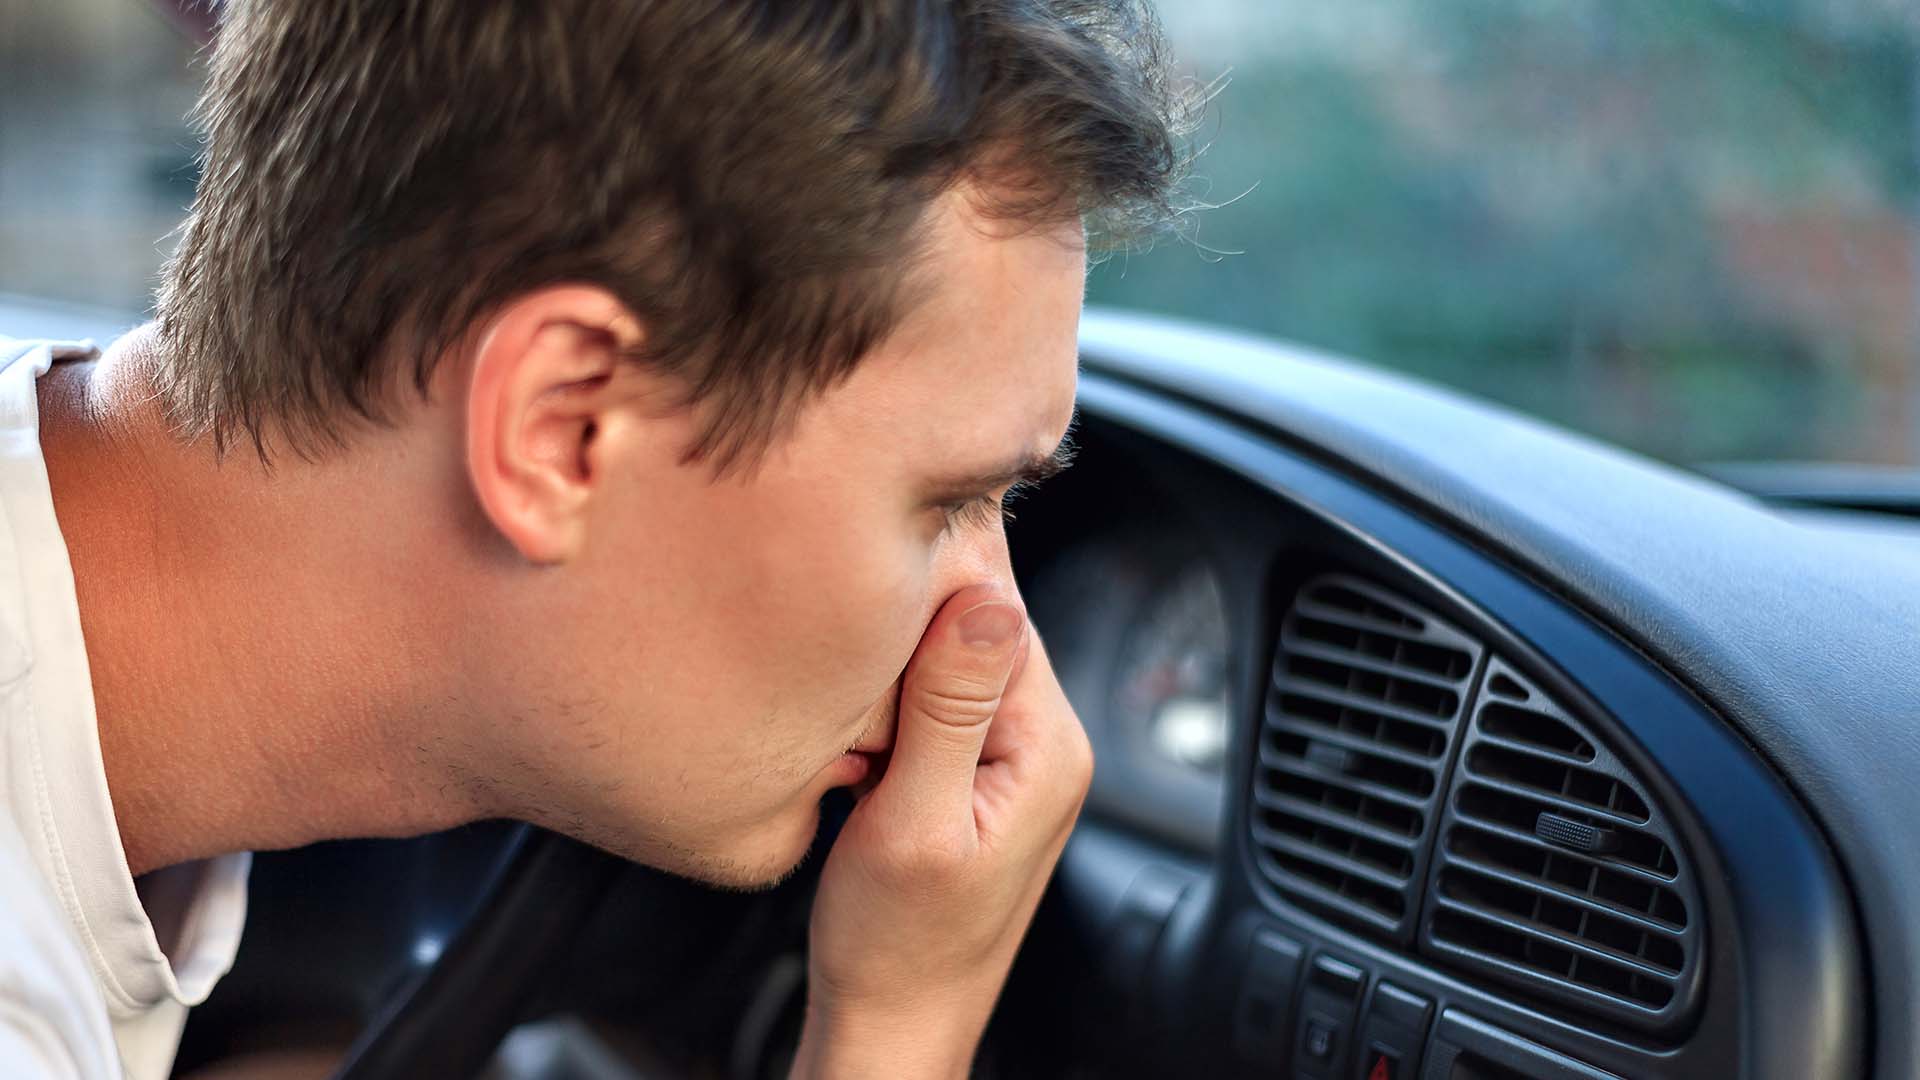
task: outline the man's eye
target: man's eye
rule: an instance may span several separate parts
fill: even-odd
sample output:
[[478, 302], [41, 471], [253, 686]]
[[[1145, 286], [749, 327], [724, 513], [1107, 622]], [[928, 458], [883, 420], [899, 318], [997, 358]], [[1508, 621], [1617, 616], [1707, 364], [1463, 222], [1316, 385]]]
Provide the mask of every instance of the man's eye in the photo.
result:
[[1000, 494], [989, 493], [972, 499], [942, 506], [948, 530], [964, 527], [975, 528], [989, 528], [1013, 519], [1009, 504], [1026, 491], [1029, 484], [1016, 483]]
[[1004, 519], [1006, 513], [1002, 499], [993, 495], [986, 495], [966, 501], [947, 505], [942, 508], [946, 519], [946, 527], [949, 531], [959, 528], [987, 528]]

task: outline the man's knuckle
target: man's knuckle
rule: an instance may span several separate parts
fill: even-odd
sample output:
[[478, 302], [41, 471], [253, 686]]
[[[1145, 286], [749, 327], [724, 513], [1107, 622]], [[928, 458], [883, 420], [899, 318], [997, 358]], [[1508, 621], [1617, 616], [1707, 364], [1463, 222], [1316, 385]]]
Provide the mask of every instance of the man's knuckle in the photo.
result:
[[1084, 729], [1070, 713], [1059, 729], [1054, 747], [1054, 757], [1058, 774], [1062, 779], [1062, 788], [1082, 795], [1090, 786], [1095, 768], [1095, 757], [1091, 742]]
[[968, 861], [968, 852], [958, 838], [950, 837], [938, 831], [919, 834], [909, 834], [887, 845], [881, 853], [881, 858], [889, 873], [899, 885], [919, 890], [936, 890], [944, 888], [963, 874]]
[[1082, 729], [1075, 725], [1073, 733], [1069, 739], [1067, 753], [1069, 773], [1077, 790], [1083, 792], [1090, 786], [1095, 769], [1095, 757], [1090, 741]]
[[929, 718], [953, 726], [973, 726], [991, 717], [996, 710], [1000, 696], [998, 688], [985, 683], [966, 680], [956, 680], [944, 683], [919, 687], [917, 704]]

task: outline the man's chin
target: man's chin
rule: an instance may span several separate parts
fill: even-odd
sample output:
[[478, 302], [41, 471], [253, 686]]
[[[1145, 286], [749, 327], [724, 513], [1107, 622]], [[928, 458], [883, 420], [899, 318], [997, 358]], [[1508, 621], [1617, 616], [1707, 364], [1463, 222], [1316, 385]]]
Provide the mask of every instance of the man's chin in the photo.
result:
[[720, 889], [739, 892], [760, 892], [775, 889], [791, 878], [805, 860], [805, 851], [797, 857], [780, 861], [771, 861], [758, 864], [728, 860], [712, 860], [688, 869], [685, 875], [706, 885]]
[[818, 805], [807, 809], [804, 821], [770, 823], [731, 849], [721, 851], [670, 842], [644, 844], [644, 850], [614, 850], [630, 860], [717, 888], [743, 892], [771, 890], [789, 879], [806, 859], [819, 825]]

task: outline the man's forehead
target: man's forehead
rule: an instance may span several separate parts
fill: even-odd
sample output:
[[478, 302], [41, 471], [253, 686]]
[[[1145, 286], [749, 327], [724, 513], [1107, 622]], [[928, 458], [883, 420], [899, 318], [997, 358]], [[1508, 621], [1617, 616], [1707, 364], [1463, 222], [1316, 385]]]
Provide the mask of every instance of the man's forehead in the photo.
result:
[[915, 262], [915, 301], [892, 332], [863, 359], [844, 383], [828, 392], [800, 418], [800, 437], [809, 426], [853, 452], [855, 443], [896, 456], [895, 465], [919, 475], [983, 473], [1050, 455], [1071, 422], [1078, 374], [1077, 326], [1085, 280], [1085, 245], [1077, 224], [1016, 230], [968, 216], [979, 214], [975, 199], [948, 196], [930, 212], [925, 245]]
[[921, 353], [924, 366], [946, 368], [930, 381], [940, 388], [920, 397], [903, 444], [922, 450], [921, 461], [941, 475], [1006, 480], [1045, 469], [1065, 437], [1073, 420], [1078, 364], [1073, 340], [1059, 341], [1011, 341], [1003, 345], [977, 342], [972, 349], [958, 339], [950, 349]]
[[903, 319], [901, 341], [925, 363], [945, 362], [946, 392], [962, 398], [998, 398], [1017, 415], [1011, 421], [1057, 436], [1070, 416], [1077, 373], [1077, 326], [1085, 283], [1085, 239], [1077, 222], [1048, 228], [1008, 229], [1004, 224], [982, 219], [971, 198], [957, 197], [947, 202], [940, 218], [929, 226], [931, 245], [923, 302]]

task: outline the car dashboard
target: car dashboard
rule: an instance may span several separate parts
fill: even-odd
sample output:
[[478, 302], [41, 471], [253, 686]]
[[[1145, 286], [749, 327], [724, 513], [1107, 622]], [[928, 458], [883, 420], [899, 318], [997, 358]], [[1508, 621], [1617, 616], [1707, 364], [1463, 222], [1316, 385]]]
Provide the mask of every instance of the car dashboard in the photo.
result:
[[[1324, 358], [1138, 317], [1094, 314], [1084, 339], [1082, 463], [1011, 526], [1029, 603], [1097, 751], [1095, 784], [1035, 941], [1080, 935], [1078, 954], [1042, 953], [1017, 971], [1009, 1015], [1071, 1017], [1069, 1045], [1108, 1050], [1089, 1073], [1391, 1078], [1913, 1075], [1910, 943], [1920, 915], [1898, 885], [1920, 861], [1898, 817], [1913, 791], [1896, 777], [1920, 763], [1912, 729], [1920, 575], [1910, 522], [1774, 509], [1715, 484], [1427, 387]], [[1007, 1023], [1001, 1037], [1026, 1053], [1057, 1038], [1044, 1024]]]

